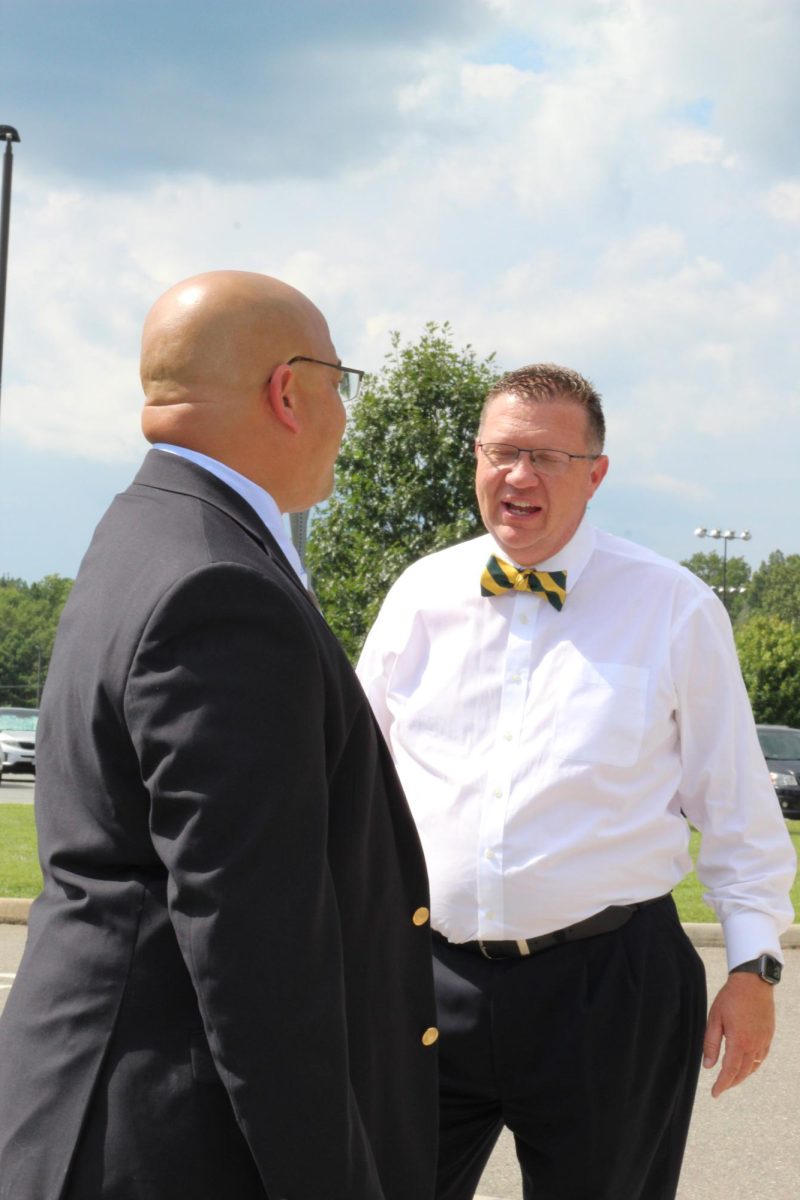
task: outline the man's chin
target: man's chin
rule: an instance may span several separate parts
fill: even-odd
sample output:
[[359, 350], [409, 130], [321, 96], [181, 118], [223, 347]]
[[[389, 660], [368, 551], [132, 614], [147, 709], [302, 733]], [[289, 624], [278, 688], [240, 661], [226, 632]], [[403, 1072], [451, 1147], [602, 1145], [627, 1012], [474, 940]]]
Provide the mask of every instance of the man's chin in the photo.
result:
[[534, 565], [540, 558], [545, 557], [539, 552], [538, 545], [534, 542], [534, 532], [520, 529], [505, 527], [492, 531], [496, 541], [507, 555], [522, 566]]

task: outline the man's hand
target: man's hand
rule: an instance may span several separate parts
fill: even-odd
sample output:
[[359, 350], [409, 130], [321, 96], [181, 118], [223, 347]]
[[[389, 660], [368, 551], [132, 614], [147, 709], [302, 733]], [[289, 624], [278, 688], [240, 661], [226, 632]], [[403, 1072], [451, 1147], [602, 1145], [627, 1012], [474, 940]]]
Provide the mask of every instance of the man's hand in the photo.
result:
[[723, 1038], [725, 1039], [725, 1048], [721, 1070], [712, 1088], [712, 1097], [717, 1098], [726, 1090], [741, 1083], [756, 1070], [767, 1056], [774, 1032], [775, 1022], [773, 987], [755, 974], [738, 973], [730, 975], [716, 997], [710, 1009], [704, 1045], [703, 1067], [711, 1069], [718, 1061]]

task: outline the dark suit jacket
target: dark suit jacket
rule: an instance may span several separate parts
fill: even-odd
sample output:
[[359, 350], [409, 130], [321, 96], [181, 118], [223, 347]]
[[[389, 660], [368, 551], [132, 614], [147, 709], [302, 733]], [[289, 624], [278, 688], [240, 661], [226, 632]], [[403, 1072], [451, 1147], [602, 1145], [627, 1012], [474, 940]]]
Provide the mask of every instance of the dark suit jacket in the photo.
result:
[[208, 472], [173, 455], [151, 450], [132, 486], [115, 500], [96, 532], [63, 615], [44, 694], [39, 728], [36, 806], [45, 889], [32, 908], [27, 948], [0, 1027], [0, 1197], [4, 1200], [140, 1200], [250, 1200], [426, 1200], [433, 1192], [436, 1114], [436, 1050], [420, 1040], [435, 1022], [427, 928], [412, 919], [428, 901], [422, 852], [394, 770], [350, 664], [271, 537], [249, 506]]

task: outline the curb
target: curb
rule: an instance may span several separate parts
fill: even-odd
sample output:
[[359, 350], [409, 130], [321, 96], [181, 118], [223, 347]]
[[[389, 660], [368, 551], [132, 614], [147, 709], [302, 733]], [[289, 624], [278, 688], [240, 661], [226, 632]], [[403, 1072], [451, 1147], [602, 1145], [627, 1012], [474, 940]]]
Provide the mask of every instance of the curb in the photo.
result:
[[0, 898], [0, 924], [26, 925], [28, 921], [28, 915], [32, 900], [19, 898]]
[[[685, 931], [695, 947], [724, 947], [724, 941], [721, 924], [710, 922], [708, 923], [684, 923]], [[19, 898], [0, 898], [0, 924], [27, 925], [28, 915], [32, 900]], [[784, 949], [800, 948], [800, 924], [792, 924], [781, 936], [781, 944]]]
[[[724, 947], [725, 944], [721, 925], [717, 923], [684, 923], [684, 929], [695, 947]], [[783, 949], [795, 949], [800, 948], [800, 924], [793, 924], [780, 936], [780, 942]]]

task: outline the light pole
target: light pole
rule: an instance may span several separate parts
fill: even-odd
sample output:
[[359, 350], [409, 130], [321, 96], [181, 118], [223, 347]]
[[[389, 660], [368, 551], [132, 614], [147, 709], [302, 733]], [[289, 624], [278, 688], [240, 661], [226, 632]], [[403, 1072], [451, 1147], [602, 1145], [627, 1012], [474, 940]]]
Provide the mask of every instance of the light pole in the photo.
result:
[[305, 569], [305, 553], [309, 512], [307, 511], [289, 513], [290, 529], [292, 541], [297, 551], [304, 569]]
[[[723, 557], [723, 585], [721, 591], [723, 603], [727, 610], [729, 590], [727, 586], [727, 545], [730, 540], [740, 540], [747, 541], [751, 539], [751, 533], [748, 529], [738, 533], [732, 530], [721, 530], [716, 528], [709, 530], [704, 527], [699, 527], [694, 531], [696, 536], [702, 538], [707, 536], [714, 539], [723, 539], [724, 548]], [[742, 587], [730, 589], [730, 593], [738, 592], [742, 593], [746, 590]], [[720, 589], [716, 588], [712, 590], [720, 591]]]
[[6, 125], [0, 125], [0, 141], [6, 142], [3, 160], [2, 187], [2, 202], [0, 206], [0, 390], [2, 383], [3, 342], [4, 328], [7, 268], [13, 159], [12, 144], [21, 140], [16, 128]]

